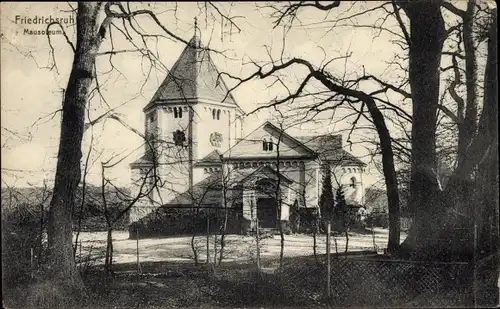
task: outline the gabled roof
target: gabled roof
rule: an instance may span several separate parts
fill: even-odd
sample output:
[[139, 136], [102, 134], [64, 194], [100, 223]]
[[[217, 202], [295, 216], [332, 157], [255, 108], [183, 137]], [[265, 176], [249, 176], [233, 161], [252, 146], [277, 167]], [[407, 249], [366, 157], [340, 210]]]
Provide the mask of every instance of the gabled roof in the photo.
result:
[[[190, 207], [193, 202], [196, 207], [203, 205], [217, 204], [221, 202], [222, 194], [222, 173], [214, 173], [193, 185], [193, 191], [187, 190], [178, 194], [166, 203], [161, 207], [178, 206]], [[252, 178], [257, 179], [267, 178], [275, 180], [279, 179], [282, 183], [287, 184], [294, 183], [291, 179], [268, 166], [262, 166], [256, 169], [240, 169], [232, 170], [231, 173], [230, 182], [225, 184], [229, 188], [234, 188], [234, 186], [242, 184]]]
[[222, 155], [218, 150], [214, 150], [211, 152], [206, 156], [197, 162], [196, 165], [210, 164], [213, 163], [221, 163], [221, 155]]
[[283, 157], [315, 157], [316, 153], [311, 149], [270, 122], [267, 121], [239, 141], [223, 154], [224, 158], [232, 159], [253, 157], [266, 158], [275, 158], [277, 153], [276, 151], [268, 152], [262, 152], [262, 141], [270, 135], [275, 138], [275, 142], [280, 138], [279, 155]]
[[342, 165], [351, 165], [366, 166], [366, 164], [358, 158], [346, 151], [342, 147], [342, 135], [335, 135], [327, 134], [329, 135], [305, 136], [300, 136], [294, 137], [299, 141], [308, 146], [316, 152], [321, 160], [328, 161], [335, 163], [342, 163]]
[[144, 109], [145, 111], [156, 104], [179, 104], [180, 101], [205, 99], [228, 104], [232, 104], [239, 108], [234, 98], [230, 92], [228, 95], [228, 88], [224, 82], [211, 58], [207, 48], [202, 47], [199, 39], [195, 34], [183, 51], [154, 95], [151, 100]]
[[202, 204], [207, 204], [216, 203], [220, 202], [222, 179], [220, 174], [211, 174], [211, 175], [197, 183], [193, 185], [192, 191], [188, 190], [178, 194], [171, 200], [164, 204], [164, 206], [173, 205], [183, 205], [190, 206], [192, 202], [197, 206], [199, 206]]
[[269, 178], [275, 180], [279, 179], [285, 183], [293, 183], [293, 180], [278, 172], [272, 168], [266, 165], [262, 165], [256, 169], [241, 169], [243, 170], [237, 169], [232, 171], [233, 175], [231, 175], [231, 184], [237, 185], [245, 182], [250, 178], [256, 177], [259, 179], [265, 178]]
[[129, 164], [132, 168], [135, 167], [142, 166], [140, 165], [145, 165], [149, 166], [153, 164], [153, 161], [150, 154], [148, 153], [146, 153], [141, 156], [141, 157]]

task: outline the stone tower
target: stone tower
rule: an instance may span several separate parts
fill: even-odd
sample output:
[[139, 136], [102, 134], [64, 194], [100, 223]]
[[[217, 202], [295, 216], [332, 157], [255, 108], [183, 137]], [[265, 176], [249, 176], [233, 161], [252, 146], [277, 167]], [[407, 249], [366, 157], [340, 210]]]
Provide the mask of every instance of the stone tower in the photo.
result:
[[202, 45], [196, 29], [195, 33], [148, 104], [143, 109], [145, 116], [145, 141], [144, 155], [130, 165], [132, 174], [132, 181], [137, 193], [143, 182], [142, 193], [153, 186], [154, 188], [147, 198], [142, 199], [131, 212], [129, 221], [134, 222], [155, 209], [167, 203], [171, 204], [177, 196], [187, 191], [197, 182], [203, 179], [204, 175], [194, 167], [197, 161], [216, 150], [222, 153], [235, 144], [237, 138], [241, 138], [243, 112], [229, 92], [210, 56], [210, 51]]

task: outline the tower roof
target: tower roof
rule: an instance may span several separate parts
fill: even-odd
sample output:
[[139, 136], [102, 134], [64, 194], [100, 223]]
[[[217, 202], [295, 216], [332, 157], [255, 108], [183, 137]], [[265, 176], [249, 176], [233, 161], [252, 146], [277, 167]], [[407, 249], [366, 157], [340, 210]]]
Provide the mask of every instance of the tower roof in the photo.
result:
[[196, 32], [183, 51], [156, 92], [151, 100], [144, 109], [144, 111], [157, 104], [178, 104], [184, 101], [191, 101], [201, 99], [209, 100], [238, 106], [231, 93], [227, 94], [228, 89], [211, 58], [208, 50], [202, 46]]

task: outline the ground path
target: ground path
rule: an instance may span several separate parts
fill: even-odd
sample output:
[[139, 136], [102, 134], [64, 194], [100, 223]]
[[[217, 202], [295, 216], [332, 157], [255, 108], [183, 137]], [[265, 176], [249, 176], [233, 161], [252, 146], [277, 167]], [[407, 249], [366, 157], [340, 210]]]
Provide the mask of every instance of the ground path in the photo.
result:
[[[172, 236], [164, 237], [140, 239], [138, 243], [140, 262], [157, 262], [164, 261], [187, 262], [192, 261], [193, 255], [191, 244], [191, 236]], [[388, 233], [387, 229], [375, 228], [371, 231], [360, 233], [351, 233], [349, 238], [348, 252], [369, 250], [381, 252], [387, 247]], [[226, 235], [225, 260], [247, 262], [251, 261], [255, 258], [256, 246], [254, 237], [238, 235]], [[106, 245], [106, 232], [84, 232], [80, 234], [81, 246], [77, 252], [85, 259], [90, 257], [96, 263], [102, 263], [103, 255]], [[128, 231], [117, 231], [113, 233], [114, 259], [114, 264], [137, 262], [137, 241], [129, 238]], [[309, 235], [285, 235], [284, 256], [289, 257], [309, 255], [313, 255], [313, 237]], [[280, 248], [280, 235], [270, 235], [261, 241], [261, 258], [279, 258]], [[200, 261], [206, 261], [206, 236], [195, 236], [194, 244], [199, 254]], [[332, 237], [332, 252], [344, 252], [346, 240], [343, 236]], [[323, 255], [326, 251], [326, 235], [317, 235], [316, 253]], [[210, 236], [210, 254], [213, 259], [215, 236]], [[407, 235], [402, 233], [401, 242]], [[338, 248], [335, 249], [335, 242]]]

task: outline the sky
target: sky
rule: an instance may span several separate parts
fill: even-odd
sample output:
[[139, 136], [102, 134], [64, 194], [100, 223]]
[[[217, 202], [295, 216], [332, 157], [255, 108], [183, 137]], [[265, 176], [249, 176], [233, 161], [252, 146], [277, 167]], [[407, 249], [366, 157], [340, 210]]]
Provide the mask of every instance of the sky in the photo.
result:
[[[178, 3], [176, 10], [174, 3], [145, 3], [146, 8], [158, 13], [158, 18], [169, 30], [185, 40], [189, 40], [194, 32], [194, 17], [197, 16], [202, 43], [224, 53], [211, 55], [219, 71], [245, 78], [257, 68], [250, 62], [262, 63], [280, 59], [281, 53], [285, 57], [301, 57], [318, 66], [333, 58], [351, 53], [349, 59], [339, 59], [328, 64], [327, 69], [335, 76], [356, 76], [365, 72], [388, 79], [397, 78], [397, 72], [387, 69], [387, 63], [398, 50], [390, 41], [391, 37], [383, 33], [379, 34], [372, 29], [346, 27], [347, 22], [342, 22], [333, 27], [330, 21], [352, 13], [351, 3], [343, 3], [336, 13], [327, 15], [310, 8], [300, 13], [300, 25], [292, 28], [283, 40], [284, 30], [280, 27], [273, 28], [273, 19], [269, 17], [269, 11], [253, 2], [227, 3], [215, 3], [220, 10], [231, 16], [237, 16], [234, 21], [241, 31], [221, 25], [217, 12], [209, 5], [205, 16], [205, 3]], [[1, 67], [2, 185], [24, 186], [53, 180], [60, 132], [60, 112], [62, 93], [68, 80], [73, 54], [63, 35], [57, 34], [51, 35], [50, 45], [46, 35], [30, 35], [24, 31], [44, 30], [47, 25], [21, 24], [28, 18], [37, 16], [70, 19], [71, 13], [68, 3], [1, 3]], [[108, 55], [97, 56], [97, 77], [101, 90], [90, 99], [89, 119], [94, 119], [110, 108], [114, 108], [128, 125], [142, 132], [144, 127], [143, 107], [147, 104], [183, 49], [186, 45], [170, 38], [160, 37], [156, 42], [154, 38], [148, 40], [151, 51], [156, 54], [160, 62], [154, 68], [137, 52], [124, 52], [112, 56], [112, 68]], [[127, 186], [130, 182], [129, 164], [141, 155], [141, 139], [118, 123], [108, 119], [86, 131], [82, 148], [85, 160], [92, 135], [94, 148], [90, 161], [94, 163], [87, 177], [88, 182], [100, 184], [100, 162], [114, 158], [112, 162], [124, 159], [108, 173], [117, 185]], [[270, 81], [255, 80], [239, 86], [233, 94], [244, 111], [249, 112], [274, 99], [286, 96], [285, 88]], [[324, 121], [312, 122], [289, 128], [291, 134], [310, 135], [329, 132], [343, 134], [344, 144], [354, 116], [343, 120], [346, 110], [339, 110], [333, 115], [325, 112], [318, 117]], [[373, 146], [357, 143], [372, 133], [365, 130], [353, 133], [354, 146], [345, 148], [367, 163], [371, 162], [366, 147]], [[283, 80], [290, 89], [296, 89], [305, 75], [303, 69], [293, 68], [283, 73]], [[244, 134], [249, 133], [271, 116], [267, 110], [251, 115], [244, 128]], [[165, 34], [149, 18], [138, 18], [138, 25], [149, 34]], [[133, 49], [118, 31], [112, 29], [113, 45], [117, 50]], [[371, 13], [362, 18], [365, 24], [377, 24], [379, 16]], [[373, 166], [368, 165], [373, 177], [366, 177], [368, 184], [378, 182], [380, 178]], [[75, 42], [74, 25], [62, 23], [71, 41]], [[108, 35], [99, 52], [110, 50], [110, 39]], [[373, 7], [379, 2], [360, 4], [358, 9]], [[225, 77], [226, 82], [231, 88], [237, 82]], [[299, 104], [311, 104], [310, 100], [303, 99]], [[365, 92], [373, 86], [367, 85]]]

